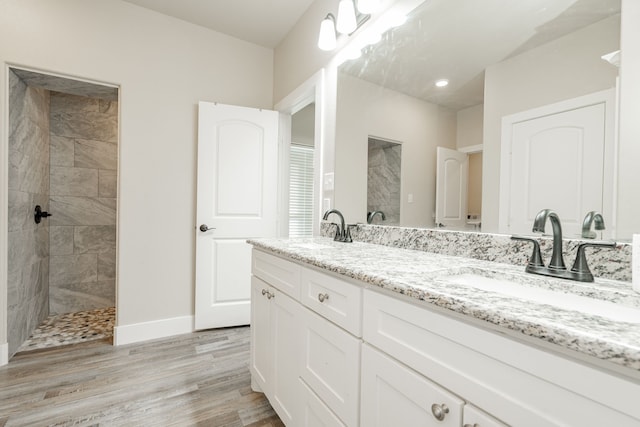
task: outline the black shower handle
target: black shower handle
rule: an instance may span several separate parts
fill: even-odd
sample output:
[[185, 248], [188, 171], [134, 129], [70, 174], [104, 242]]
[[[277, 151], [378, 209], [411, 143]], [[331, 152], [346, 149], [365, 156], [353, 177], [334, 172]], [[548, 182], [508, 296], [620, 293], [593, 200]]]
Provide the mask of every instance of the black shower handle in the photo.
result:
[[46, 211], [42, 211], [41, 207], [40, 205], [36, 205], [34, 212], [34, 219], [36, 224], [40, 223], [42, 218], [44, 218], [52, 216], [52, 214], [51, 214]]

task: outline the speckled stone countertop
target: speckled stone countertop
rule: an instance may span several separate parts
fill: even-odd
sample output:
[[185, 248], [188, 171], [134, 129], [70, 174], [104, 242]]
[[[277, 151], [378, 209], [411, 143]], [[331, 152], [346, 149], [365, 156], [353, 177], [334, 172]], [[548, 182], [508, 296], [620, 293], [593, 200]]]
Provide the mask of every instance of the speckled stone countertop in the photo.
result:
[[615, 303], [625, 307], [640, 309], [640, 294], [635, 293], [628, 282], [598, 279], [593, 283], [582, 283], [524, 273], [524, 267], [500, 263], [357, 242], [345, 244], [326, 238], [292, 239], [250, 239], [249, 241], [255, 247], [289, 259], [307, 264], [420, 300], [494, 325], [608, 362], [640, 372], [640, 317], [634, 322], [614, 320], [544, 303], [537, 303], [499, 293], [456, 284], [443, 277], [459, 274], [479, 272], [488, 277], [513, 279], [524, 286], [546, 289]]

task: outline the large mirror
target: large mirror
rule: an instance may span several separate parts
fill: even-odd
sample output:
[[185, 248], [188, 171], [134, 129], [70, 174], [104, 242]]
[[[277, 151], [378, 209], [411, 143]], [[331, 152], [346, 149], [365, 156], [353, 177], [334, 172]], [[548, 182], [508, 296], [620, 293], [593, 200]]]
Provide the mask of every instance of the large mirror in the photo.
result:
[[[593, 210], [604, 213], [606, 223], [614, 213], [615, 113], [618, 72], [616, 51], [620, 50], [620, 0], [429, 0], [412, 11], [405, 24], [385, 33], [381, 41], [364, 49], [361, 58], [344, 62], [338, 69], [337, 83], [334, 204], [350, 222], [367, 223], [367, 213], [378, 209], [372, 202], [372, 173], [384, 190], [385, 175], [399, 175], [399, 215], [387, 215], [395, 222], [384, 222], [379, 214], [373, 218], [374, 223], [415, 227], [436, 227], [436, 209], [464, 209], [461, 228], [495, 232], [518, 232], [508, 218], [521, 213], [525, 224], [539, 207], [556, 209], [570, 230], [566, 236], [576, 235], [586, 212]], [[587, 150], [581, 125], [557, 125], [548, 118], [561, 111], [567, 121], [567, 113], [598, 104], [599, 109], [585, 113], [581, 120], [590, 126], [595, 119], [600, 124], [587, 132], [599, 135], [595, 148]], [[373, 147], [380, 147], [380, 141], [399, 147], [400, 164], [393, 174], [371, 162]], [[437, 146], [468, 156], [466, 176], [456, 176], [441, 159], [441, 177], [437, 178]], [[436, 194], [436, 186], [461, 184], [463, 180], [467, 188], [462, 202], [459, 195]], [[519, 149], [517, 137], [529, 141]], [[440, 87], [435, 83], [446, 78], [448, 85]]]

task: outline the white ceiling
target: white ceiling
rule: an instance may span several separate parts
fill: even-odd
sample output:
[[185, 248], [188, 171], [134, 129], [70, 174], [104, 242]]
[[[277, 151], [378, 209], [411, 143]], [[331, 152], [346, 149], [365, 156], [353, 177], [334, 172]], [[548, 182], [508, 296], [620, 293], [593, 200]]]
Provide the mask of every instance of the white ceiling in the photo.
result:
[[269, 48], [274, 48], [280, 43], [311, 4], [315, 0], [167, 0], [123, 0], [130, 3], [195, 24], [256, 44]]

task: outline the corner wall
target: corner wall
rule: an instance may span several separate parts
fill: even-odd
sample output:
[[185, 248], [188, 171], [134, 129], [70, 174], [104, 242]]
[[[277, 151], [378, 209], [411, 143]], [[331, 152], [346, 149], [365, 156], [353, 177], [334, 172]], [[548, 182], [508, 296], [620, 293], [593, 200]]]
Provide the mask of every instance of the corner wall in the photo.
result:
[[7, 292], [8, 356], [11, 357], [32, 332], [49, 314], [49, 226], [46, 219], [39, 224], [34, 222], [34, 207], [39, 204], [45, 212], [49, 207], [49, 91], [29, 87], [18, 77], [9, 70], [9, 102], [11, 113], [9, 120], [9, 157], [8, 228], [8, 269]]

